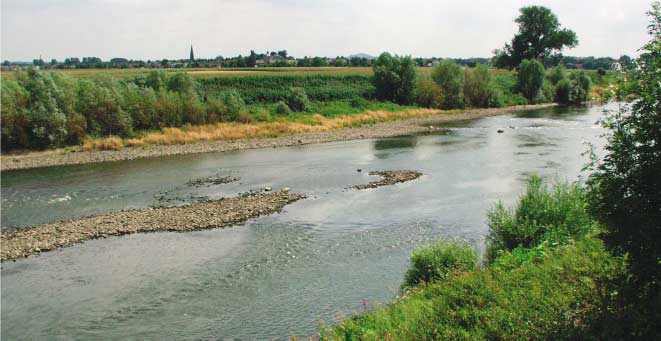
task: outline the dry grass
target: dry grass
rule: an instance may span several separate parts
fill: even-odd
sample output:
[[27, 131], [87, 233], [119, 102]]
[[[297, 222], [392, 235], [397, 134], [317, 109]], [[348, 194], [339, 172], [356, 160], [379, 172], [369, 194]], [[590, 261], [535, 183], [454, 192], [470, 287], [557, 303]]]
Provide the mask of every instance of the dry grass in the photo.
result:
[[320, 132], [349, 127], [353, 127], [380, 122], [425, 116], [440, 113], [440, 110], [424, 109], [411, 109], [397, 112], [377, 111], [368, 111], [362, 114], [341, 116], [334, 118], [327, 118], [317, 114], [306, 118], [306, 123], [281, 121], [276, 122], [240, 123], [233, 122], [221, 123], [180, 128], [164, 128], [158, 132], [148, 133], [140, 138], [123, 139], [113, 136], [105, 138], [88, 140], [83, 143], [83, 151], [102, 150], [116, 150], [126, 147], [153, 145], [189, 144], [204, 141], [233, 140], [239, 139], [269, 137], [291, 134], [313, 132]]

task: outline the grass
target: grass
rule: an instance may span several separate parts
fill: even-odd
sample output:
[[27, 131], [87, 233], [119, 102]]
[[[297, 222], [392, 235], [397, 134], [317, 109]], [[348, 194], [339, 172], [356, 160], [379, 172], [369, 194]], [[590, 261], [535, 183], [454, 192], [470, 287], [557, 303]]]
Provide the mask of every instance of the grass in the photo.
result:
[[[428, 283], [424, 280], [417, 287], [407, 288], [393, 303], [350, 318], [331, 328], [321, 329], [323, 339], [361, 340], [500, 339], [581, 339], [607, 334], [608, 326], [600, 322], [609, 310], [608, 302], [618, 293], [613, 283], [625, 273], [624, 260], [613, 256], [606, 251], [601, 240], [597, 238], [598, 227], [587, 219], [585, 192], [579, 186], [559, 183], [548, 189], [539, 178], [533, 177], [514, 209], [508, 210], [499, 205], [489, 212], [491, 232], [489, 240], [491, 250], [497, 249], [480, 270], [462, 266], [458, 271], [443, 271], [443, 275]], [[443, 248], [436, 258], [456, 261], [461, 253]], [[428, 247], [413, 253], [411, 272], [420, 267], [416, 259], [429, 253]]]
[[444, 281], [421, 286], [407, 293], [392, 304], [344, 321], [333, 329], [322, 332], [323, 338], [349, 340], [407, 340], [462, 339], [488, 340], [495, 339], [564, 339], [581, 338], [590, 332], [590, 322], [599, 314], [606, 290], [602, 285], [621, 272], [621, 263], [605, 251], [600, 241], [595, 238], [556, 248], [546, 246], [526, 251], [526, 261], [519, 260], [525, 255], [508, 253], [502, 255], [497, 263], [483, 270], [466, 273], [455, 273]]
[[117, 150], [126, 147], [132, 147], [154, 145], [163, 145], [186, 144], [204, 141], [233, 140], [249, 138], [272, 137], [299, 133], [328, 131], [348, 127], [355, 127], [387, 121], [432, 115], [442, 111], [429, 109], [406, 109], [397, 111], [375, 110], [368, 110], [359, 114], [347, 115], [329, 115], [329, 117], [319, 114], [305, 115], [299, 114], [293, 114], [289, 117], [277, 119], [272, 121], [247, 123], [227, 122], [206, 125], [188, 126], [180, 128], [164, 128], [159, 131], [151, 132], [144, 132], [135, 137], [123, 139], [115, 136], [89, 139], [83, 142], [82, 151], [107, 150]]

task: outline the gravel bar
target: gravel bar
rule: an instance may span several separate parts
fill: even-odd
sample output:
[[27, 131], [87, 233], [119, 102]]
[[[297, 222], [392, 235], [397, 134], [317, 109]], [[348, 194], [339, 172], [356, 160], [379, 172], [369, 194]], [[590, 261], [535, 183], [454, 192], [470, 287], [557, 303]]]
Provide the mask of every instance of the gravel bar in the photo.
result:
[[370, 175], [383, 177], [379, 180], [370, 182], [367, 184], [356, 185], [352, 188], [360, 190], [380, 187], [413, 180], [416, 179], [422, 175], [420, 172], [412, 170], [390, 170], [388, 171], [372, 171], [368, 173]]
[[123, 211], [109, 214], [62, 221], [54, 223], [38, 225], [30, 228], [15, 229], [1, 234], [1, 248], [0, 253], [2, 261], [14, 260], [32, 255], [73, 245], [87, 240], [141, 232], [172, 231], [183, 232], [224, 227], [242, 223], [249, 219], [278, 212], [286, 205], [304, 198], [302, 194], [291, 193], [285, 189], [280, 191], [244, 194], [234, 197], [177, 207], [153, 208]]
[[57, 153], [31, 153], [23, 155], [3, 155], [0, 159], [0, 171], [4, 171], [67, 165], [128, 160], [142, 158], [212, 152], [221, 152], [235, 150], [275, 147], [375, 138], [391, 137], [414, 134], [429, 131], [429, 125], [453, 121], [472, 119], [505, 114], [517, 111], [535, 109], [555, 105], [553, 104], [516, 106], [507, 108], [477, 109], [455, 114], [441, 113], [419, 118], [383, 122], [355, 128], [347, 128], [322, 132], [306, 133], [287, 135], [271, 138], [257, 138], [233, 140], [205, 141], [191, 144], [171, 145], [156, 145], [145, 147], [131, 147], [118, 150], [83, 152]]

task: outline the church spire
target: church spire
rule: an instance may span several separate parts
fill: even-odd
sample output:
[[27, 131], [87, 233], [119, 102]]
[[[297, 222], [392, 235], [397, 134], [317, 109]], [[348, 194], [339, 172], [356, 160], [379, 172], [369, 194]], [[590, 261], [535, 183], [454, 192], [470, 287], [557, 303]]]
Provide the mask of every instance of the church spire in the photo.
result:
[[190, 55], [189, 59], [190, 61], [194, 61], [195, 57], [194, 59], [193, 45], [191, 45], [190, 51]]

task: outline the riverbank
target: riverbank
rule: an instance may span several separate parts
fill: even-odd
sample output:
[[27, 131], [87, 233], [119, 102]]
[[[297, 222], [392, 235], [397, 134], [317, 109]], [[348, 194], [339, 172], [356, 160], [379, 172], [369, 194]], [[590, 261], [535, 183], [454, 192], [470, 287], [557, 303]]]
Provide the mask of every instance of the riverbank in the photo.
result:
[[73, 245], [87, 240], [134, 233], [165, 231], [183, 232], [224, 227], [242, 223], [249, 219], [278, 212], [289, 203], [305, 198], [302, 194], [291, 193], [285, 190], [273, 192], [249, 193], [234, 197], [177, 207], [152, 208], [124, 211], [109, 214], [69, 220], [40, 225], [27, 229], [17, 229], [1, 233], [0, 261], [14, 260], [32, 255]]
[[542, 104], [536, 105], [517, 106], [506, 108], [478, 109], [449, 114], [441, 111], [429, 110], [422, 112], [418, 117], [399, 120], [393, 120], [355, 127], [345, 127], [325, 131], [288, 134], [275, 137], [266, 137], [228, 140], [206, 141], [187, 144], [153, 145], [142, 147], [131, 147], [118, 150], [111, 150], [80, 152], [53, 151], [49, 152], [36, 152], [23, 155], [3, 155], [0, 159], [0, 171], [5, 171], [55, 166], [117, 161], [173, 155], [177, 155], [261, 148], [289, 146], [361, 139], [392, 137], [419, 133], [429, 131], [429, 125], [447, 122], [472, 119], [552, 106], [556, 104]]

